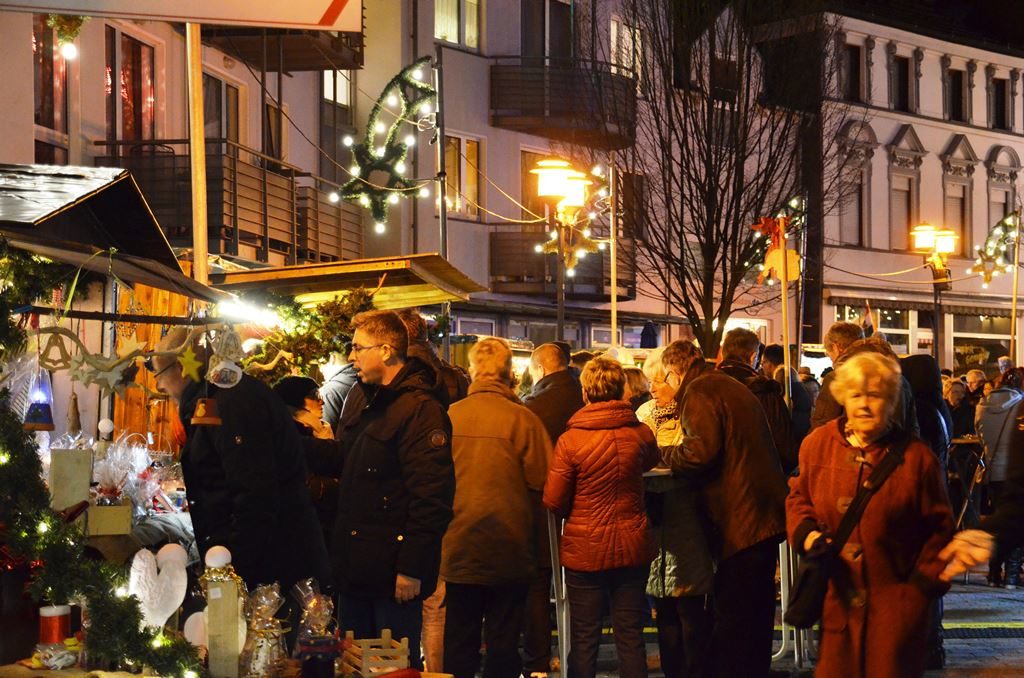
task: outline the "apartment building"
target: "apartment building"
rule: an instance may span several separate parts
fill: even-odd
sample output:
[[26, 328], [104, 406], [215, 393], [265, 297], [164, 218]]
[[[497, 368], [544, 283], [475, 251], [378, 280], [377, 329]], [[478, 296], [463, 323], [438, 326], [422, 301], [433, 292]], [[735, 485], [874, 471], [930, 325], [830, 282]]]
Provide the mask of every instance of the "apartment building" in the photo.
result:
[[[246, 264], [280, 265], [439, 251], [439, 193], [393, 205], [385, 233], [378, 233], [367, 211], [358, 205], [332, 201], [331, 193], [348, 180], [351, 160], [348, 138], [361, 132], [373, 104], [391, 77], [418, 57], [433, 56], [443, 63], [446, 136], [432, 144], [433, 129], [420, 130], [407, 162], [411, 177], [435, 177], [440, 146], [447, 164], [448, 261], [491, 290], [453, 308], [454, 331], [547, 341], [555, 338], [555, 260], [533, 250], [548, 233], [529, 169], [561, 140], [611, 150], [631, 145], [636, 90], [629, 69], [576, 56], [572, 3], [561, 0], [486, 2], [474, 0], [364, 1], [364, 32], [335, 34], [204, 26], [203, 64], [211, 253]], [[192, 240], [183, 26], [157, 21], [87, 20], [76, 42], [78, 57], [65, 60], [44, 15], [5, 12], [0, 23], [0, 47], [6, 83], [0, 117], [7, 134], [0, 140], [0, 162], [119, 166], [131, 169], [172, 244], [187, 250]], [[582, 262], [567, 288], [567, 338], [579, 347], [609, 343], [610, 263], [607, 252]], [[637, 293], [632, 222], [620, 224], [618, 281], [622, 342], [638, 346], [645, 324], [663, 333], [677, 320], [666, 315], [663, 301]], [[611, 26], [603, 20], [593, 33], [609, 41]]]
[[[949, 11], [961, 3], [926, 3], [915, 16], [908, 2], [884, 7], [869, 2], [867, 7], [846, 10], [836, 48], [841, 53], [838, 95], [850, 105], [850, 120], [840, 131], [853, 189], [844, 204], [824, 219], [822, 318], [824, 327], [832, 320], [859, 318], [868, 302], [898, 353], [931, 352], [938, 326], [940, 363], [959, 372], [979, 366], [995, 374], [997, 357], [1009, 353], [1011, 274], [994, 277], [988, 285], [974, 271], [976, 247], [983, 246], [992, 227], [1021, 207], [1018, 182], [1024, 145], [1024, 108], [1020, 79], [1024, 63], [1024, 50], [984, 43], [995, 38], [971, 31], [970, 22], [951, 23]], [[953, 288], [942, 293], [938, 309], [928, 269], [910, 270], [922, 264], [922, 255], [912, 251], [911, 229], [923, 222], [957, 233], [957, 249], [949, 258]], [[978, 6], [965, 11], [990, 11]]]

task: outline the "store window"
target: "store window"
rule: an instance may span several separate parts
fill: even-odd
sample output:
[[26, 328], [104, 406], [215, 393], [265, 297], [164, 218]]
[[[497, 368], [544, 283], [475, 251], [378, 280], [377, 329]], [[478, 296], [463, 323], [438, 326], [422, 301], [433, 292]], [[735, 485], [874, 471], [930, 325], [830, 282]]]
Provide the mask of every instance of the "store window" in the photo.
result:
[[110, 26], [106, 26], [106, 50], [105, 83], [107, 140], [139, 141], [153, 139], [155, 134], [155, 57], [154, 48]]
[[67, 64], [60, 52], [54, 30], [46, 25], [46, 15], [33, 15], [33, 64], [35, 143], [35, 162], [43, 164], [68, 164], [68, 139]]
[[[901, 355], [911, 353], [911, 340], [912, 312], [907, 309], [879, 308], [872, 308], [872, 326], [885, 337], [896, 353]], [[860, 307], [843, 305], [836, 307], [835, 320], [855, 323], [862, 326], [866, 326], [866, 307]]]
[[479, 49], [480, 17], [480, 0], [435, 0], [435, 38], [447, 42], [460, 45], [472, 49]]
[[469, 334], [491, 336], [495, 335], [495, 324], [494, 320], [466, 318], [458, 318], [458, 334]]
[[[552, 342], [556, 340], [557, 330], [557, 325], [553, 322], [514, 319], [509, 321], [509, 328], [508, 337], [514, 339], [527, 339], [533, 342], [534, 346]], [[580, 347], [580, 329], [578, 324], [573, 322], [567, 322], [564, 327], [564, 339], [573, 347]]]
[[478, 140], [449, 135], [445, 135], [445, 143], [446, 199], [449, 213], [460, 214], [473, 219], [479, 218], [480, 210], [480, 183], [481, 167], [480, 144]]
[[1011, 322], [1009, 317], [980, 314], [963, 315], [957, 314], [953, 318], [954, 371], [959, 374], [971, 369], [981, 369], [991, 376], [998, 374], [998, 358], [1009, 353]]

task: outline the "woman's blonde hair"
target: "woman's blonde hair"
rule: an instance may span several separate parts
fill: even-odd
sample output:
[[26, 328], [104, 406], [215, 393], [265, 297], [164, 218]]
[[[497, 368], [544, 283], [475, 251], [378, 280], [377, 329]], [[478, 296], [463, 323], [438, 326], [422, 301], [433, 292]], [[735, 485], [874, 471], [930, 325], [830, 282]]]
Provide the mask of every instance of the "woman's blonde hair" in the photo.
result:
[[591, 403], [615, 400], [621, 400], [623, 397], [626, 378], [623, 368], [619, 362], [599, 355], [587, 362], [580, 375], [580, 381], [583, 392], [587, 399]]
[[664, 347], [658, 347], [651, 350], [647, 355], [642, 367], [643, 372], [649, 381], [653, 381], [657, 379], [659, 375], [664, 374], [664, 368], [661, 357], [665, 349]]
[[830, 386], [831, 393], [839, 404], [844, 405], [851, 392], [862, 388], [868, 379], [877, 378], [881, 380], [883, 394], [888, 406], [888, 415], [891, 416], [895, 411], [900, 394], [902, 378], [900, 366], [896, 360], [876, 352], [861, 352], [843, 361], [836, 371]]
[[639, 368], [632, 366], [628, 366], [624, 368], [624, 373], [631, 392], [635, 398], [635, 396], [644, 394], [648, 392], [650, 387], [648, 380], [643, 371]]
[[962, 389], [966, 395], [967, 389], [967, 385], [961, 380], [957, 378], [949, 378], [943, 385], [943, 397], [948, 400], [953, 389], [958, 387]]
[[507, 342], [503, 339], [493, 337], [480, 340], [473, 345], [469, 352], [469, 371], [473, 380], [497, 380], [511, 384], [512, 378], [512, 354]]

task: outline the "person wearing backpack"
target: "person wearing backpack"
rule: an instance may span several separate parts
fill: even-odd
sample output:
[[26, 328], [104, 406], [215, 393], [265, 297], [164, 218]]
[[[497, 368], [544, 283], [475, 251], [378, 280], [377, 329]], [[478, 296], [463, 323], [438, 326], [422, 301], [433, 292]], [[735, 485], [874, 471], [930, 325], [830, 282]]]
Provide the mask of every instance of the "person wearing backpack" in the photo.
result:
[[[838, 367], [830, 388], [845, 414], [812, 431], [800, 448], [800, 475], [790, 480], [790, 493], [786, 501], [788, 534], [791, 545], [801, 553], [812, 556], [825, 550], [865, 481], [870, 478], [879, 483], [852, 532], [838, 550], [822, 612], [817, 677], [906, 678], [923, 675], [928, 651], [928, 628], [933, 599], [949, 589], [940, 577], [946, 564], [939, 554], [953, 534], [954, 522], [940, 466], [929, 446], [897, 425], [902, 379], [898, 361], [876, 352], [864, 352], [850, 357]], [[879, 480], [873, 471], [884, 464], [892, 472]], [[897, 465], [887, 461], [895, 453]]]

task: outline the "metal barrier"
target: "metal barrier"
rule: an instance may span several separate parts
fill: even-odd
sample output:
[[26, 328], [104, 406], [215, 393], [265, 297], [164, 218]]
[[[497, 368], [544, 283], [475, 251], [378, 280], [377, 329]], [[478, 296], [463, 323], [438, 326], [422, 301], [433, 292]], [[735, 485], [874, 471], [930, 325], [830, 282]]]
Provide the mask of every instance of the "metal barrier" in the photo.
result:
[[811, 650], [815, 645], [813, 630], [802, 630], [789, 626], [785, 621], [785, 614], [787, 609], [789, 594], [794, 584], [799, 562], [799, 555], [789, 546], [788, 542], [784, 541], [779, 545], [780, 579], [780, 606], [782, 614], [782, 640], [779, 649], [772, 657], [773, 662], [784, 658], [789, 652], [792, 644], [792, 655], [796, 669], [800, 669], [811, 662], [816, 653]]
[[546, 511], [548, 523], [549, 542], [552, 566], [558, 649], [561, 675], [566, 675], [568, 664], [567, 658], [570, 644], [568, 633], [569, 627], [569, 608], [565, 593], [564, 572], [561, 567], [559, 550], [560, 522], [552, 512]]

